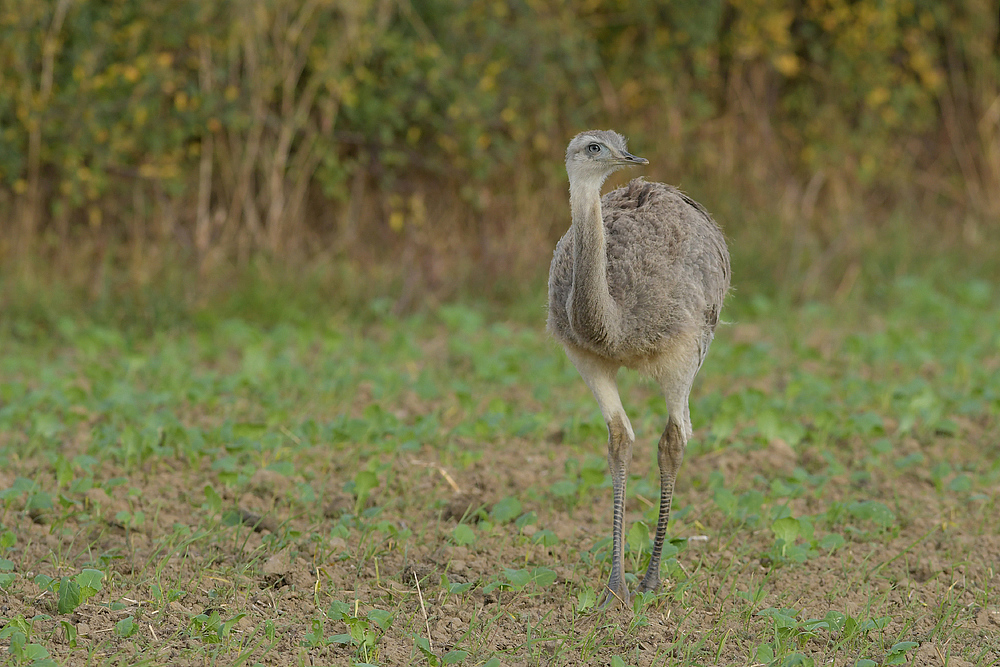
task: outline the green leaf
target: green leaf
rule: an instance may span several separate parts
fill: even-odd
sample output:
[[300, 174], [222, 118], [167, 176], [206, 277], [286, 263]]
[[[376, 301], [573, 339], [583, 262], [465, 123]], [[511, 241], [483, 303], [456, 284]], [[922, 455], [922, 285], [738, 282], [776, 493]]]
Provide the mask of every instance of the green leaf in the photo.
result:
[[495, 504], [491, 511], [491, 515], [494, 521], [498, 523], [505, 523], [513, 520], [521, 514], [522, 507], [520, 501], [512, 496], [508, 496]]
[[26, 504], [25, 510], [28, 511], [48, 510], [53, 508], [53, 501], [51, 496], [48, 492], [40, 491], [30, 496]]
[[473, 586], [473, 582], [461, 583], [455, 582], [457, 583], [449, 583], [446, 588], [449, 594], [461, 594], [467, 592]]
[[727, 516], [733, 516], [737, 507], [737, 500], [735, 496], [730, 490], [723, 488], [717, 488], [714, 493], [714, 501], [717, 507]]
[[935, 484], [940, 484], [944, 478], [951, 474], [953, 470], [950, 464], [945, 461], [939, 461], [931, 470], [931, 476]]
[[206, 498], [206, 504], [207, 508], [215, 512], [221, 511], [222, 503], [222, 498], [211, 485], [206, 485], [203, 490], [203, 492]]
[[905, 654], [912, 649], [918, 646], [917, 642], [909, 641], [903, 641], [895, 644], [891, 647], [885, 661], [885, 664], [906, 664], [907, 660]]
[[569, 480], [562, 480], [551, 485], [550, 489], [551, 493], [557, 497], [567, 499], [577, 493], [578, 487], [576, 482]]
[[527, 569], [512, 569], [504, 568], [503, 573], [513, 588], [518, 589], [522, 588], [531, 581], [532, 576]]
[[942, 435], [954, 436], [959, 433], [960, 429], [957, 423], [951, 419], [944, 418], [937, 421], [934, 425], [935, 434]]
[[826, 614], [823, 619], [829, 630], [843, 630], [848, 617], [844, 613], [830, 609]]
[[453, 529], [452, 536], [456, 543], [461, 546], [465, 546], [473, 544], [477, 539], [474, 530], [469, 526], [465, 524], [459, 524]]
[[247, 614], [243, 613], [240, 613], [224, 622], [219, 632], [219, 637], [223, 639], [227, 637], [231, 634], [232, 628], [236, 626]]
[[353, 617], [348, 617], [343, 619], [348, 628], [353, 641], [359, 645], [366, 644], [367, 637], [369, 633], [369, 624], [367, 620], [363, 618]]
[[770, 664], [774, 659], [774, 652], [772, 648], [769, 644], [762, 644], [756, 648], [756, 662], [767, 664]]
[[596, 593], [593, 588], [587, 587], [577, 594], [577, 603], [576, 608], [577, 612], [583, 612], [593, 607], [596, 603]]
[[76, 648], [77, 644], [78, 632], [76, 627], [73, 623], [63, 620], [60, 623], [64, 633], [66, 641], [71, 648]]
[[818, 546], [827, 551], [831, 551], [844, 545], [845, 541], [841, 535], [836, 533], [830, 533], [821, 538], [818, 543]]
[[882, 527], [887, 528], [895, 523], [896, 518], [894, 514], [888, 507], [881, 503], [876, 501], [856, 501], [848, 504], [848, 511], [857, 518], [865, 520], [870, 520]]
[[57, 486], [60, 488], [67, 485], [73, 480], [74, 476], [70, 462], [64, 457], [60, 455], [57, 460], [55, 467]]
[[424, 657], [429, 667], [440, 667], [441, 663], [440, 658], [431, 650], [428, 638], [421, 637], [414, 635], [415, 643], [418, 649]]
[[351, 610], [350, 605], [338, 600], [333, 600], [326, 611], [327, 616], [332, 620], [342, 620], [346, 617], [350, 616]]
[[954, 492], [969, 492], [972, 488], [972, 482], [969, 476], [965, 474], [959, 474], [948, 483], [948, 489]]
[[0, 549], [6, 550], [12, 547], [16, 544], [16, 536], [13, 531], [8, 530], [0, 533]]
[[363, 504], [373, 489], [377, 488], [379, 484], [377, 476], [373, 472], [366, 470], [361, 470], [356, 475], [354, 479], [354, 490], [357, 497], [359, 505]]
[[791, 517], [785, 517], [774, 522], [771, 527], [777, 538], [782, 539], [786, 545], [790, 545], [794, 543], [800, 533], [801, 527], [799, 520]]
[[266, 468], [266, 470], [276, 472], [282, 475], [289, 477], [295, 474], [295, 469], [294, 464], [290, 461], [277, 461], [269, 464]]
[[259, 439], [267, 433], [267, 423], [244, 422], [233, 424], [232, 431], [234, 437], [238, 438]]
[[58, 590], [58, 580], [43, 574], [38, 574], [33, 578], [34, 583], [41, 589], [50, 591], [54, 593]]
[[388, 630], [392, 622], [392, 614], [387, 611], [376, 609], [374, 609], [368, 612], [367, 617], [368, 619], [373, 621], [376, 625], [384, 631]]
[[314, 648], [324, 645], [323, 623], [317, 619], [312, 619], [310, 626], [311, 630], [304, 634], [304, 638], [307, 645]]
[[781, 555], [785, 556], [785, 548], [795, 544], [795, 539], [799, 536], [799, 532], [803, 529], [798, 520], [787, 515], [784, 519], [779, 519], [771, 524], [771, 529], [774, 533], [775, 537], [782, 541]]
[[895, 461], [894, 465], [898, 470], [903, 470], [922, 464], [925, 459], [924, 455], [920, 452], [914, 452]]
[[757, 616], [768, 617], [772, 618], [777, 628], [795, 628], [798, 624], [795, 618], [798, 612], [794, 609], [780, 608], [775, 608], [771, 607], [757, 612]]
[[531, 539], [532, 543], [541, 544], [544, 546], [553, 546], [559, 543], [559, 539], [553, 531], [545, 529], [535, 533]]
[[445, 665], [459, 664], [468, 656], [468, 652], [463, 650], [451, 650], [444, 655], [442, 659], [442, 664]]
[[119, 637], [126, 638], [130, 637], [138, 631], [138, 626], [133, 616], [129, 616], [117, 622], [115, 626], [115, 632]]
[[532, 578], [537, 586], [543, 587], [548, 586], [555, 582], [557, 578], [556, 572], [548, 568], [542, 567], [537, 567], [532, 572]]
[[46, 648], [41, 645], [32, 643], [33, 644], [28, 644], [23, 647], [22, 656], [25, 663], [31, 663], [33, 667], [39, 664], [39, 662], [49, 657], [50, 654]]
[[82, 597], [82, 601], [85, 601], [94, 595], [102, 589], [102, 581], [105, 576], [103, 572], [95, 569], [84, 569], [80, 574], [76, 575], [75, 579], [80, 588]]
[[627, 542], [630, 553], [638, 554], [648, 550], [650, 542], [648, 525], [641, 521], [635, 521], [632, 525], [627, 536]]
[[64, 614], [70, 613], [76, 609], [81, 603], [83, 599], [80, 586], [75, 580], [69, 577], [65, 577], [61, 579], [59, 586], [59, 597], [57, 606], [59, 613]]

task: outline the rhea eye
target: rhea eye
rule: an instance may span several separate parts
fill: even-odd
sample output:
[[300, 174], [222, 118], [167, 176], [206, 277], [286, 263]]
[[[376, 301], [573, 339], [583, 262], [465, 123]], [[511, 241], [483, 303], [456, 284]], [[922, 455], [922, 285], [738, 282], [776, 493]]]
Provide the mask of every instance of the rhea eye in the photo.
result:
[[596, 143], [591, 143], [587, 148], [590, 153], [593, 154], [600, 153], [601, 149], [600, 145]]

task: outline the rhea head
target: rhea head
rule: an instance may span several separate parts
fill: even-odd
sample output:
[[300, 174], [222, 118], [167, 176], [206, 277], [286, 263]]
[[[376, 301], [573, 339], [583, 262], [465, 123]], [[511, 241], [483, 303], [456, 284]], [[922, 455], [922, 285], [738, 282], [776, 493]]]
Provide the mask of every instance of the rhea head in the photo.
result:
[[625, 167], [645, 165], [649, 163], [647, 159], [628, 153], [625, 137], [613, 131], [592, 130], [578, 134], [569, 144], [566, 155], [566, 167], [571, 185], [595, 185], [599, 188], [610, 174]]

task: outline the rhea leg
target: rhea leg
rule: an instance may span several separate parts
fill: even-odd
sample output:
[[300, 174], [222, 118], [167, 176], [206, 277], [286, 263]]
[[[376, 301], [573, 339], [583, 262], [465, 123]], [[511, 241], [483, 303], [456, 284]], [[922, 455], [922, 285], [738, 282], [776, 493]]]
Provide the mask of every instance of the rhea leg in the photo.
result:
[[658, 588], [660, 581], [659, 572], [662, 549], [669, 520], [673, 489], [676, 481], [676, 476], [682, 462], [687, 439], [682, 425], [671, 417], [659, 441], [657, 457], [660, 471], [661, 482], [659, 511], [651, 559], [645, 575], [639, 586], [639, 591], [651, 591]]
[[689, 395], [694, 378], [700, 366], [700, 358], [694, 358], [689, 368], [677, 373], [665, 373], [660, 378], [660, 384], [663, 389], [669, 413], [668, 423], [659, 441], [657, 457], [661, 482], [659, 511], [651, 559], [645, 575], [639, 586], [639, 591], [651, 591], [658, 588], [660, 581], [659, 572], [662, 549], [669, 520], [673, 491], [677, 475], [681, 465], [687, 441], [692, 432], [689, 409]]
[[597, 400], [608, 427], [608, 462], [613, 484], [612, 568], [602, 602], [605, 607], [615, 599], [627, 606], [631, 598], [624, 580], [624, 553], [623, 528], [626, 482], [632, 455], [634, 432], [621, 403], [616, 380], [618, 366], [582, 351], [567, 346], [567, 355], [574, 364]]

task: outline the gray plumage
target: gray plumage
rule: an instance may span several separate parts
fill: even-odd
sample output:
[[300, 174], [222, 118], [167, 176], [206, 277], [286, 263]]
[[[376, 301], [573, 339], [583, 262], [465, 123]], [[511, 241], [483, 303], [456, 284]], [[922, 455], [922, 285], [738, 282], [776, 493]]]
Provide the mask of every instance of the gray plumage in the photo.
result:
[[622, 520], [625, 486], [634, 435], [618, 395], [616, 375], [622, 365], [655, 378], [662, 387], [670, 416], [657, 450], [661, 476], [661, 504], [652, 560], [639, 589], [652, 590], [659, 585], [659, 563], [674, 482], [691, 429], [688, 402], [691, 385], [707, 354], [730, 281], [730, 260], [724, 236], [705, 208], [672, 186], [637, 179], [601, 197], [600, 189], [609, 174], [624, 167], [648, 164], [647, 160], [629, 154], [624, 137], [612, 131], [588, 131], [575, 136], [566, 152], [566, 166], [570, 181], [571, 228], [557, 244], [550, 269], [548, 330], [559, 340], [597, 399], [609, 428], [609, 459], [615, 495], [612, 566], [605, 603], [617, 598], [625, 602], [630, 597], [623, 578]]
[[607, 258], [607, 280], [610, 296], [617, 305], [620, 320], [615, 335], [573, 328], [565, 305], [573, 288], [574, 240], [572, 232], [565, 234], [557, 245], [551, 267], [549, 290], [550, 305], [548, 328], [560, 341], [568, 341], [628, 366], [630, 361], [654, 353], [660, 343], [691, 328], [710, 341], [729, 282], [729, 259], [722, 234], [705, 209], [672, 186], [637, 179], [601, 197]]

